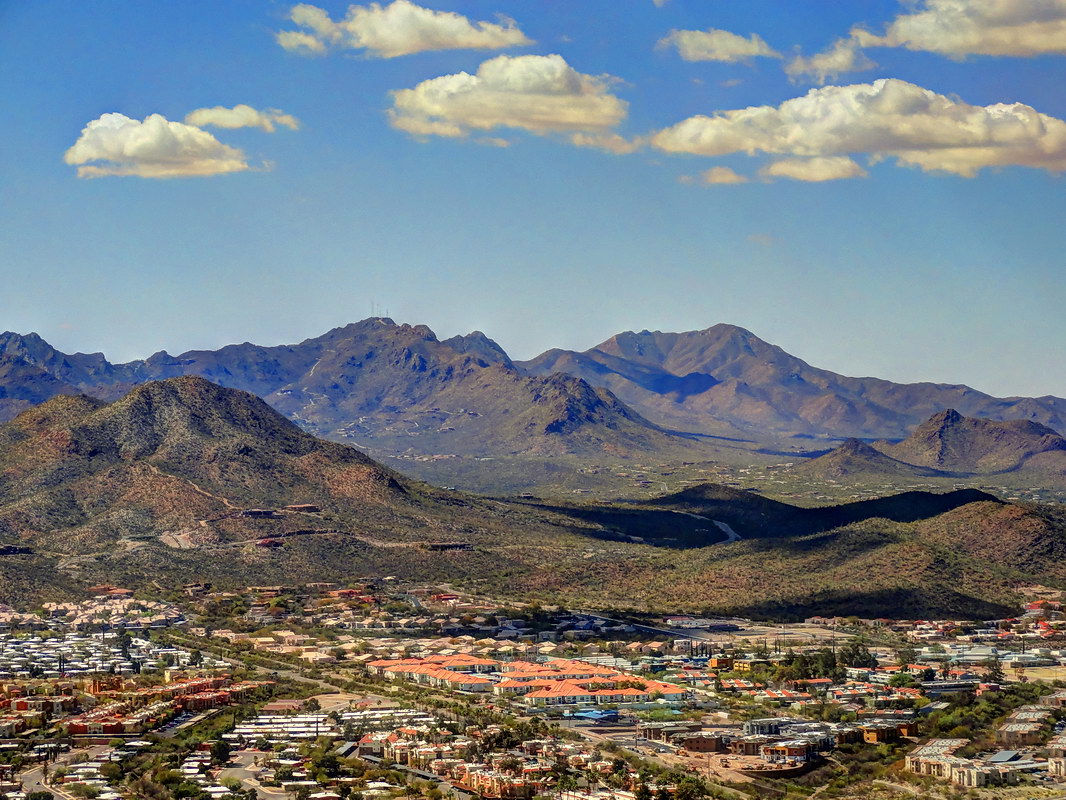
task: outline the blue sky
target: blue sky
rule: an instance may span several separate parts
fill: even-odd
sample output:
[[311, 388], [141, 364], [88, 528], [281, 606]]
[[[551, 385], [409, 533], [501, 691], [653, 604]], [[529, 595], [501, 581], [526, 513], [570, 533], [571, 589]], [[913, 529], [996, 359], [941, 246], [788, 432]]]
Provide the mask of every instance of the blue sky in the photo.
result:
[[[973, 0], [826, 3], [814, 0], [555, 0], [435, 2], [400, 8], [321, 2], [314, 18], [282, 2], [0, 2], [0, 85], [9, 110], [0, 157], [0, 328], [39, 333], [62, 350], [103, 351], [114, 361], [248, 340], [265, 344], [296, 341], [385, 309], [398, 321], [428, 324], [442, 337], [481, 328], [519, 359], [552, 347], [584, 349], [623, 329], [687, 330], [736, 323], [816, 365], [848, 374], [965, 383], [996, 394], [1066, 394], [1066, 231], [1062, 171], [1066, 166], [1066, 1], [999, 0], [991, 17]], [[834, 58], [803, 62], [839, 41]]]

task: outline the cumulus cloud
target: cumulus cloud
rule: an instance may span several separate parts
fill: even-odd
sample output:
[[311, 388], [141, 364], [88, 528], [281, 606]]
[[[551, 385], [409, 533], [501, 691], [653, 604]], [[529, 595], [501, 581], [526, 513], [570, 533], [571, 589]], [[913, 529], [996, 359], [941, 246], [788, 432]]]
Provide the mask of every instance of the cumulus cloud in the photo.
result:
[[716, 166], [705, 171], [700, 174], [700, 179], [702, 183], [710, 185], [723, 185], [747, 183], [748, 179], [744, 176], [737, 173], [731, 168], [723, 166]]
[[754, 33], [746, 37], [727, 31], [713, 28], [705, 31], [691, 30], [673, 30], [656, 44], [658, 48], [675, 47], [683, 60], [692, 62], [701, 61], [713, 61], [731, 63], [748, 60], [754, 57], [782, 58], [780, 54], [771, 48], [761, 37]]
[[901, 164], [916, 166], [925, 171], [942, 171], [970, 177], [987, 167], [1018, 165], [1057, 171], [1066, 170], [1066, 121], [1040, 113], [1024, 103], [975, 106], [897, 79], [881, 79], [868, 84], [821, 87], [776, 106], [757, 106], [692, 117], [654, 134], [651, 145], [665, 152], [718, 156], [741, 152], [751, 155], [759, 153], [806, 158], [868, 154], [875, 160], [893, 157]]
[[1015, 56], [1034, 56], [1044, 54], [1066, 54], [1066, 0], [921, 0], [913, 12], [900, 15], [888, 27], [883, 36], [858, 28], [851, 33], [863, 46], [903, 47], [910, 50], [935, 52], [954, 57], [970, 55]]
[[644, 146], [644, 140], [638, 137], [630, 139], [615, 133], [576, 133], [571, 135], [570, 142], [576, 146], [597, 149], [619, 155], [632, 153]]
[[278, 109], [268, 109], [261, 111], [245, 104], [239, 104], [231, 108], [220, 106], [196, 109], [185, 116], [185, 120], [187, 124], [199, 127], [214, 127], [228, 129], [248, 127], [256, 127], [268, 132], [274, 132], [278, 124], [296, 131], [299, 127], [299, 122], [294, 116], [284, 113]]
[[808, 182], [820, 182], [861, 177], [866, 177], [867, 173], [858, 163], [846, 156], [833, 156], [798, 159], [783, 159], [770, 163], [759, 171], [765, 177], [779, 177]]
[[518, 128], [538, 134], [557, 133], [582, 134], [597, 138], [581, 139], [580, 144], [608, 149], [619, 143], [607, 135], [627, 115], [627, 103], [609, 92], [607, 79], [576, 72], [560, 55], [499, 56], [482, 63], [474, 75], [462, 72], [426, 80], [412, 88], [392, 92], [393, 106], [389, 111], [391, 125], [415, 136], [463, 137], [472, 131], [487, 131], [499, 128]]
[[327, 49], [324, 42], [312, 34], [302, 31], [282, 31], [275, 34], [276, 41], [286, 50], [306, 55], [317, 55], [324, 54]]
[[243, 151], [219, 142], [212, 134], [193, 125], [169, 120], [159, 114], [152, 114], [141, 122], [119, 113], [107, 113], [87, 124], [76, 142], [64, 155], [65, 163], [78, 167], [78, 177], [89, 178], [108, 176], [134, 176], [152, 178], [207, 176], [242, 171], [250, 168]]
[[857, 40], [851, 37], [838, 39], [827, 50], [808, 57], [798, 55], [786, 64], [784, 68], [789, 77], [795, 81], [804, 78], [812, 79], [821, 85], [844, 74], [872, 69], [878, 65], [863, 53]]
[[303, 54], [321, 54], [331, 47], [361, 50], [372, 56], [383, 58], [392, 58], [421, 52], [460, 49], [500, 49], [532, 43], [511, 19], [500, 17], [498, 22], [472, 22], [460, 13], [427, 9], [407, 0], [396, 0], [388, 5], [373, 3], [366, 6], [351, 5], [344, 19], [334, 22], [327, 12], [317, 6], [301, 3], [292, 8], [289, 15], [291, 21], [304, 30], [282, 31], [276, 34], [277, 43], [287, 50]]

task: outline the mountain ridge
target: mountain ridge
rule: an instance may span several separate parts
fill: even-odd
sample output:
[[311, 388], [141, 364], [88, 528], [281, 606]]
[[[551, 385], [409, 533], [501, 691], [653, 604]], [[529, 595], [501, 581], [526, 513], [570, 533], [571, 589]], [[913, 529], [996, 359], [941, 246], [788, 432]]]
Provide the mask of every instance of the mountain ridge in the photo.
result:
[[[664, 333], [659, 331], [623, 332], [584, 352], [555, 349], [517, 365], [535, 375], [562, 370], [611, 389], [619, 398], [652, 420], [676, 429], [718, 434], [723, 424], [749, 432], [869, 438], [901, 438], [930, 415], [946, 408], [963, 408], [968, 415], [996, 419], [1027, 418], [1066, 432], [1066, 400], [1052, 396], [996, 398], [961, 384], [923, 383], [899, 384], [873, 377], [850, 377], [817, 368], [735, 325], [720, 324], [699, 331]], [[670, 385], [687, 381], [688, 392]]]
[[569, 376], [529, 376], [517, 370], [498, 344], [479, 332], [441, 342], [427, 326], [399, 324], [381, 317], [337, 327], [294, 345], [263, 346], [245, 343], [172, 355], [163, 350], [143, 360], [114, 365], [97, 356], [64, 356], [35, 335], [20, 338], [11, 333], [0, 337], [0, 360], [13, 357], [34, 358], [34, 367], [51, 375], [70, 375], [74, 380], [38, 393], [70, 393], [72, 389], [108, 399], [139, 383], [191, 374], [261, 396], [272, 406], [315, 433], [403, 452], [415, 445], [431, 452], [517, 453], [620, 452], [689, 448], [689, 441], [644, 420], [607, 391]]
[[0, 421], [49, 396], [82, 392], [112, 401], [139, 383], [190, 374], [256, 394], [313, 433], [363, 446], [384, 455], [530, 456], [576, 454], [630, 457], [647, 453], [680, 460], [701, 460], [698, 436], [752, 443], [817, 438], [904, 439], [931, 415], [955, 407], [968, 416], [995, 420], [1024, 419], [1066, 432], [1066, 399], [1049, 396], [1038, 398], [996, 398], [962, 385], [928, 383], [898, 384], [874, 378], [853, 378], [816, 368], [739, 326], [721, 323], [702, 330], [677, 333], [625, 331], [584, 352], [555, 349], [527, 361], [513, 361], [498, 344], [480, 331], [439, 340], [427, 326], [398, 324], [387, 318], [368, 318], [289, 345], [230, 344], [215, 350], [191, 350], [174, 356], [163, 350], [142, 360], [113, 365], [101, 354], [62, 354], [36, 334], [0, 334]]

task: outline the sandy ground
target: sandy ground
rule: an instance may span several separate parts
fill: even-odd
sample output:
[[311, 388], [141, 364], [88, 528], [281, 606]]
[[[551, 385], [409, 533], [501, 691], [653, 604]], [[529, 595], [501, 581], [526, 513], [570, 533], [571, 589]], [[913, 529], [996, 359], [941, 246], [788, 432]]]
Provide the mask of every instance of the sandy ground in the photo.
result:
[[1023, 676], [1030, 681], [1038, 681], [1049, 682], [1057, 680], [1066, 680], [1066, 667], [1060, 666], [1056, 667], [1031, 667], [1020, 671], [1007, 669], [1005, 673], [1008, 680], [1018, 680]]
[[398, 704], [387, 699], [359, 694], [339, 693], [328, 693], [315, 696], [323, 712], [328, 713], [335, 710], [344, 711], [350, 709], [365, 709], [390, 707]]

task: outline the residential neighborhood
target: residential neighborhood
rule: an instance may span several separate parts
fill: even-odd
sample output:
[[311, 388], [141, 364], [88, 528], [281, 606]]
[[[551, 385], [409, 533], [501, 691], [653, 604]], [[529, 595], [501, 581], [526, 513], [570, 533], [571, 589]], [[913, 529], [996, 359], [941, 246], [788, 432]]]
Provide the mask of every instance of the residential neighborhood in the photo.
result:
[[[181, 595], [157, 601], [103, 586], [91, 600], [9, 612], [7, 632], [0, 633], [0, 728], [0, 766], [11, 762], [14, 789], [36, 781], [63, 800], [71, 797], [140, 798], [136, 774], [155, 774], [170, 762], [186, 797], [280, 796], [391, 798], [416, 786], [457, 796], [525, 800], [557, 794], [582, 800], [687, 795], [696, 781], [703, 791], [760, 797], [768, 785], [815, 786], [850, 763], [877, 763], [885, 781], [928, 788], [1066, 787], [1066, 684], [1056, 671], [1066, 668], [1066, 627], [1057, 602], [1031, 604], [1012, 619], [976, 621], [815, 618], [788, 624], [692, 617], [616, 619], [557, 608], [509, 606], [439, 586], [413, 585], [387, 577], [346, 586], [324, 583], [219, 591], [206, 584], [188, 584]], [[181, 741], [179, 762], [167, 754]]]

